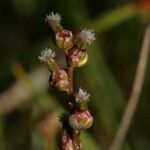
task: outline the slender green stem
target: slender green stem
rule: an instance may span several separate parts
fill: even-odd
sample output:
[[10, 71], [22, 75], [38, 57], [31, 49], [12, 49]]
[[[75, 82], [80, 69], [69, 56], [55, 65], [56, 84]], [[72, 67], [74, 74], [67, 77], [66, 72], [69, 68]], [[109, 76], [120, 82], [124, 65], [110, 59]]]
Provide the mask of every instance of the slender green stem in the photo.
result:
[[48, 64], [50, 70], [53, 71], [56, 69], [57, 65], [55, 62], [56, 61], [49, 61]]

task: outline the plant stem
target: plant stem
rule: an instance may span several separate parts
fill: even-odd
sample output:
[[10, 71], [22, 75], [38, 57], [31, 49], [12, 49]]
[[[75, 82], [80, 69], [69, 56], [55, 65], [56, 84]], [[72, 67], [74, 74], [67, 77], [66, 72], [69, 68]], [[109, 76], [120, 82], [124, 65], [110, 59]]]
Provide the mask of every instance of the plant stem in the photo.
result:
[[[74, 104], [73, 95], [74, 91], [73, 80], [73, 67], [68, 65], [68, 71], [69, 85], [68, 91], [69, 99], [69, 105], [70, 113], [72, 113], [74, 109]], [[73, 134], [74, 134], [74, 141], [75, 149], [77, 150], [81, 150], [81, 146], [80, 135], [80, 130], [75, 130]], [[66, 59], [67, 61], [67, 57], [66, 55]]]
[[73, 67], [69, 66], [68, 67], [68, 75], [69, 85], [68, 90], [69, 100], [69, 104], [70, 114], [72, 112], [74, 104], [72, 103], [74, 103], [73, 100], [72, 95], [73, 97]]
[[150, 46], [150, 25], [146, 28], [145, 35], [143, 41], [142, 47], [141, 49], [136, 73], [130, 97], [126, 108], [124, 114], [116, 135], [112, 144], [110, 148], [110, 150], [119, 150], [125, 138], [129, 128], [131, 122], [137, 106], [140, 96], [144, 80], [144, 79], [146, 68], [147, 63], [149, 54]]
[[68, 94], [71, 95], [73, 94], [73, 67], [69, 66], [68, 69], [68, 73], [69, 83]]

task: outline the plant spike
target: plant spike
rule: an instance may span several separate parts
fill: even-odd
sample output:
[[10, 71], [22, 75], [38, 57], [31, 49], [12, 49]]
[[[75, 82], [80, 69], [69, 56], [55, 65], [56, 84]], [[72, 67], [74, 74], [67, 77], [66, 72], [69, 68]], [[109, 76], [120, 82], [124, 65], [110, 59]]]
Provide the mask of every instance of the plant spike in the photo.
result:
[[80, 87], [78, 92], [74, 92], [73, 81], [73, 74], [74, 68], [84, 66], [87, 62], [88, 58], [88, 54], [86, 49], [86, 45], [92, 43], [95, 39], [95, 34], [93, 30], [84, 29], [75, 36], [74, 35], [71, 31], [63, 28], [60, 23], [61, 23], [61, 18], [60, 14], [51, 12], [50, 15], [47, 15], [45, 20], [46, 20], [53, 30], [54, 30], [55, 34], [56, 45], [63, 50], [66, 56], [67, 68], [68, 69], [64, 69], [56, 63], [54, 59], [56, 55], [54, 51], [52, 49], [48, 49], [48, 48], [41, 52], [41, 56], [37, 58], [49, 66], [50, 73], [51, 72], [49, 81], [51, 86], [55, 87], [56, 88], [60, 91], [65, 91], [68, 95], [68, 108], [67, 113], [62, 114], [60, 117], [60, 122], [62, 125], [62, 133], [60, 143], [61, 150], [82, 150], [82, 144], [80, 139], [80, 135], [81, 129], [86, 129], [92, 126], [93, 122], [93, 117], [90, 112], [88, 108], [87, 102], [89, 101], [90, 94], [89, 94], [81, 88]]

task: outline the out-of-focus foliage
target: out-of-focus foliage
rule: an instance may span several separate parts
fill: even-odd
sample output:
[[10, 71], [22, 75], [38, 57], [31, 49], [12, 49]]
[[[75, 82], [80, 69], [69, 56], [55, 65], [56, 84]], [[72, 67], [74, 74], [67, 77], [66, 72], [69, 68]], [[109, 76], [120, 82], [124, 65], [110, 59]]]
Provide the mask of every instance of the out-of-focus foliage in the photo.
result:
[[[89, 57], [88, 65], [80, 69], [75, 69], [75, 86], [81, 86], [91, 93], [90, 109], [94, 117], [94, 124], [92, 128], [86, 132], [83, 132], [81, 136], [85, 150], [98, 150], [107, 149], [112, 141], [123, 113], [131, 88], [138, 59], [139, 51], [145, 27], [150, 18], [150, 4], [148, 0], [131, 1], [123, 0], [118, 0], [114, 1], [110, 0], [96, 0], [94, 1], [86, 0], [25, 0], [15, 0], [11, 1], [0, 1], [0, 16], [1, 20], [0, 27], [0, 85], [1, 96], [6, 90], [9, 95], [9, 90], [15, 82], [22, 82], [26, 89], [30, 91], [32, 96], [25, 102], [12, 111], [2, 116], [0, 122], [0, 149], [34, 149], [39, 150], [46, 149], [56, 149], [57, 145], [57, 141], [59, 134], [59, 129], [54, 133], [49, 129], [40, 124], [46, 120], [46, 113], [51, 114], [55, 113], [57, 117], [66, 106], [66, 95], [63, 93], [61, 94], [50, 87], [46, 88], [37, 86], [39, 81], [46, 77], [41, 75], [37, 80], [33, 81], [31, 75], [35, 69], [41, 67], [37, 57], [45, 46], [56, 48], [52, 41], [52, 32], [44, 21], [45, 15], [52, 11], [59, 12], [62, 16], [63, 24], [66, 28], [77, 31], [85, 27], [94, 29], [96, 33], [96, 41], [93, 46], [88, 47]], [[150, 63], [147, 68], [145, 83], [137, 110], [125, 142], [122, 148], [124, 150], [148, 150], [150, 146], [150, 125], [149, 96], [150, 81], [149, 77], [150, 73]], [[61, 51], [57, 49], [59, 63], [63, 63]], [[56, 117], [53, 121], [51, 116], [51, 122], [57, 122]], [[12, 103], [10, 95], [9, 103]], [[19, 64], [16, 67], [15, 63]], [[47, 136], [49, 130], [51, 131]]]

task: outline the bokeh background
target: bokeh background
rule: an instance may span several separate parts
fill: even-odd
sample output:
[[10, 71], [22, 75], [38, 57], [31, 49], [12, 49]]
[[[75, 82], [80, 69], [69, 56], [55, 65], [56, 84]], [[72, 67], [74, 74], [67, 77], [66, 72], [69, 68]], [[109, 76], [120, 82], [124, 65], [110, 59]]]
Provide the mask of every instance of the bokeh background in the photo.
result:
[[[87, 65], [79, 69], [75, 69], [75, 88], [81, 87], [87, 90], [91, 95], [90, 108], [95, 119], [92, 128], [86, 131], [83, 131], [81, 136], [85, 150], [101, 150], [108, 149], [115, 135], [129, 96], [134, 78], [141, 45], [146, 25], [150, 19], [150, 0], [139, 0], [137, 1], [129, 0], [56, 0], [1, 0], [0, 3], [0, 150], [42, 150], [46, 149], [53, 150], [57, 149], [57, 141], [60, 130], [60, 126], [58, 122], [58, 115], [65, 111], [66, 103], [66, 97], [65, 93], [61, 93], [51, 88], [48, 84], [49, 72], [45, 66], [39, 62], [37, 58], [41, 50], [47, 47], [51, 47], [56, 50], [58, 63], [65, 66], [62, 53], [53, 42], [53, 35], [51, 30], [44, 20], [46, 14], [52, 11], [60, 13], [62, 17], [63, 26], [76, 32], [85, 27], [94, 29], [96, 33], [96, 40], [93, 45], [88, 47], [89, 57], [89, 61]], [[144, 84], [137, 109], [125, 141], [121, 149], [124, 150], [150, 150], [150, 97], [150, 60], [148, 63]]]

